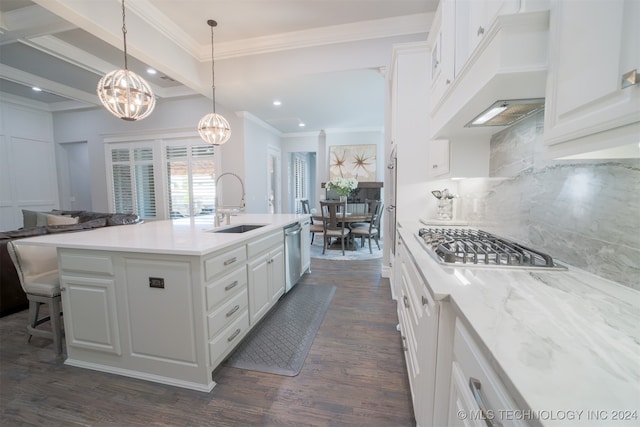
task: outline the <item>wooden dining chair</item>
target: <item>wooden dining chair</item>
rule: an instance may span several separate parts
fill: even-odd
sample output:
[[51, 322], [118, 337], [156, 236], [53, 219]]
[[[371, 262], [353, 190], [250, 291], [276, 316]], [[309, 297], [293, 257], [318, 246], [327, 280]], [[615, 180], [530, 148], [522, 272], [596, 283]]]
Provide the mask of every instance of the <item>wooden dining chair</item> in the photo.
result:
[[332, 238], [339, 238], [341, 241], [342, 254], [345, 255], [345, 241], [347, 240], [350, 233], [350, 229], [346, 225], [344, 220], [346, 212], [346, 202], [334, 201], [320, 201], [323, 221], [323, 236], [324, 240], [323, 245], [323, 254], [324, 254]]
[[376, 213], [377, 212], [380, 201], [376, 200], [369, 199], [365, 199], [364, 205], [365, 209], [364, 213], [370, 215], [370, 221], [356, 222], [350, 224], [350, 228], [353, 229], [359, 227], [364, 227], [368, 228]]
[[367, 227], [362, 226], [360, 227], [356, 227], [351, 229], [351, 234], [355, 240], [355, 238], [360, 237], [361, 239], [361, 246], [365, 245], [364, 244], [364, 238], [368, 238], [368, 244], [370, 253], [372, 254], [372, 250], [371, 239], [374, 239], [379, 250], [380, 250], [379, 240], [380, 234], [380, 218], [382, 215], [384, 203], [379, 205], [376, 201], [375, 206], [375, 211], [372, 218]]
[[[311, 244], [313, 244], [316, 233], [323, 233], [324, 231], [322, 224], [314, 223], [313, 216], [311, 216], [310, 219]], [[303, 213], [307, 214], [312, 215], [310, 207], [309, 201], [305, 199], [300, 200], [302, 207]]]

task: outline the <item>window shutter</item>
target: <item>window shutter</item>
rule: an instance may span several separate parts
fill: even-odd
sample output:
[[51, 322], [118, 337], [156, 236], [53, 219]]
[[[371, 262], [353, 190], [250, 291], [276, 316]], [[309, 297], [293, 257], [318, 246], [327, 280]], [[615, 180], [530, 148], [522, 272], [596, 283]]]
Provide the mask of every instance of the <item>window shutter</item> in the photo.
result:
[[212, 213], [215, 206], [215, 168], [213, 147], [209, 145], [192, 145], [188, 143], [183, 146], [168, 146], [166, 151], [169, 207], [171, 217], [191, 216], [201, 214]]

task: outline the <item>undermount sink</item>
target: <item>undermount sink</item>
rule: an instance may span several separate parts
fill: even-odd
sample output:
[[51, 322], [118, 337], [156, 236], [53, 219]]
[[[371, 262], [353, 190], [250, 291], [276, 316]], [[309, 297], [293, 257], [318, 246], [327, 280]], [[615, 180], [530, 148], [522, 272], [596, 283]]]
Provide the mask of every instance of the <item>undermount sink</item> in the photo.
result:
[[243, 224], [227, 228], [210, 230], [209, 232], [218, 233], [242, 233], [254, 230], [265, 226], [265, 224]]

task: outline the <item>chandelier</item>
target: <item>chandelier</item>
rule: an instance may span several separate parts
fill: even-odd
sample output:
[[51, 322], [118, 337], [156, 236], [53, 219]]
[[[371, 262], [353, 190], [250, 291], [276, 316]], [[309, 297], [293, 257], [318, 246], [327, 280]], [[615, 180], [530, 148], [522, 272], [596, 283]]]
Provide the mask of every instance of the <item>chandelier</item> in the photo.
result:
[[228, 141], [231, 135], [231, 130], [228, 121], [222, 116], [215, 112], [215, 84], [214, 61], [213, 27], [217, 26], [217, 22], [214, 20], [208, 20], [207, 23], [211, 28], [212, 74], [212, 94], [213, 112], [206, 115], [198, 122], [198, 131], [201, 138], [206, 142], [213, 145], [221, 145]]
[[126, 38], [125, 11], [124, 0], [122, 0], [122, 16], [123, 24], [122, 29], [124, 44], [124, 69], [113, 70], [100, 79], [97, 88], [97, 93], [100, 100], [104, 107], [111, 113], [117, 117], [129, 121], [133, 121], [140, 120], [148, 116], [153, 110], [155, 106], [155, 98], [149, 85], [144, 79], [133, 72], [128, 70], [127, 65], [127, 51]]

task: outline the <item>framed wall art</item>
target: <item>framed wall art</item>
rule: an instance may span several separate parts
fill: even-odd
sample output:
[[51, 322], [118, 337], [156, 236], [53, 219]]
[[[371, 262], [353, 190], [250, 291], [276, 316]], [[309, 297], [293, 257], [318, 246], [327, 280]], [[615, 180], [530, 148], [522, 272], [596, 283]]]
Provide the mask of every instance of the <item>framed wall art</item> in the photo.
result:
[[365, 144], [363, 145], [338, 145], [329, 147], [329, 180], [337, 177], [350, 178], [354, 178], [360, 182], [376, 182], [376, 156], [377, 146], [374, 144]]

